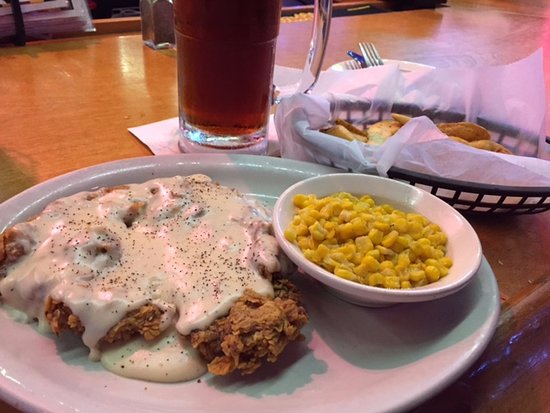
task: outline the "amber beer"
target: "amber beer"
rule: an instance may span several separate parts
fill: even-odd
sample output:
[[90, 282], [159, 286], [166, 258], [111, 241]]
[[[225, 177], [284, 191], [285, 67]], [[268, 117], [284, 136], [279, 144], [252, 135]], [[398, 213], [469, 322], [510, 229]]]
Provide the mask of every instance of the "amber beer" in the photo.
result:
[[180, 128], [185, 137], [201, 144], [215, 147], [246, 146], [264, 138], [272, 99], [272, 84], [276, 39], [279, 31], [281, 0], [174, 0], [177, 53], [178, 87], [180, 122]]

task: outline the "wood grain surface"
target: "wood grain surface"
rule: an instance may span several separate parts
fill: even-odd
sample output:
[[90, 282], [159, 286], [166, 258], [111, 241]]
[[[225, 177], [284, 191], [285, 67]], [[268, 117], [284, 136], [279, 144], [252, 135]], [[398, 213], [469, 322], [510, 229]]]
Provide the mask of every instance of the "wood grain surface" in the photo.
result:
[[[0, 202], [36, 184], [58, 175], [107, 161], [149, 155], [150, 151], [128, 132], [127, 128], [177, 116], [175, 51], [155, 51], [143, 46], [139, 33], [117, 34], [116, 25], [105, 31], [115, 33], [28, 43], [27, 47], [0, 47]], [[550, 358], [548, 354], [550, 331], [550, 213], [530, 216], [468, 218], [480, 236], [485, 255], [496, 274], [502, 299], [502, 313], [497, 331], [484, 354], [463, 376], [438, 395], [416, 408], [414, 412], [550, 412]], [[345, 50], [357, 49], [357, 41], [373, 41], [384, 58], [405, 60], [443, 67], [468, 67], [509, 63], [527, 56], [550, 42], [550, 2], [545, 0], [515, 1], [493, 0], [449, 0], [446, 7], [333, 19], [325, 67], [346, 59]], [[308, 45], [310, 22], [283, 23], [277, 51], [277, 64], [301, 67]], [[0, 412], [12, 413], [18, 410], [0, 401]], [[550, 68], [550, 49], [543, 50], [545, 66]], [[545, 70], [547, 97], [550, 89], [550, 70]]]

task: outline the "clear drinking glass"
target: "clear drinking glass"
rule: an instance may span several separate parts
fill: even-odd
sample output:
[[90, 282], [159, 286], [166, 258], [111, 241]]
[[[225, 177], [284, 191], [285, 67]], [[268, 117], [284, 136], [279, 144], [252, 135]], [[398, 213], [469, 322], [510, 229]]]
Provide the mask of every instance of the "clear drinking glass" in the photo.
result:
[[[267, 152], [267, 130], [270, 110], [274, 100], [273, 74], [276, 42], [279, 31], [281, 11], [281, 0], [174, 0], [174, 6], [177, 58], [180, 137], [180, 149], [185, 152], [229, 151], [262, 154]], [[319, 75], [329, 35], [332, 0], [315, 0], [313, 33], [301, 80], [296, 91], [307, 92], [312, 88]]]

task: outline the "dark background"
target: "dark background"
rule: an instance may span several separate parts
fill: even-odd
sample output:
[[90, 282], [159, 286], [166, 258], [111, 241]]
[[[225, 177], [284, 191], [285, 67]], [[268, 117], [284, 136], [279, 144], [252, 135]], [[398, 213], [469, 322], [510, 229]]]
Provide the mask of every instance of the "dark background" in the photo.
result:
[[[139, 0], [88, 0], [90, 10], [94, 19], [117, 17], [122, 17], [139, 16]], [[373, 3], [373, 7], [364, 9], [363, 13], [384, 12], [423, 8], [434, 8], [446, 2], [446, 0], [388, 0], [372, 1], [364, 0], [365, 4]], [[313, 0], [283, 0], [283, 7], [301, 7], [313, 5]], [[339, 15], [345, 15], [345, 9], [341, 9], [339, 13], [335, 13], [335, 17]], [[335, 0], [335, 5], [337, 5], [337, 0]]]

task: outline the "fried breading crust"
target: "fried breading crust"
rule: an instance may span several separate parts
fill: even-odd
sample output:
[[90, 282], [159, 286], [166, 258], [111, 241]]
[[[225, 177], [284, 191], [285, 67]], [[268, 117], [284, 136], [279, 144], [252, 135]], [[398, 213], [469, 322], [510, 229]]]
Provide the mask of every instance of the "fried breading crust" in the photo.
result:
[[25, 243], [20, 240], [24, 241], [29, 245], [33, 243], [31, 239], [22, 235], [15, 229], [11, 228], [0, 234], [0, 278], [6, 275], [7, 266], [15, 262], [26, 254], [25, 247]]
[[[208, 365], [209, 372], [216, 375], [226, 375], [238, 369], [243, 375], [253, 373], [264, 360], [274, 362], [283, 350], [290, 342], [303, 339], [300, 329], [308, 323], [308, 316], [301, 302], [301, 298], [295, 286], [286, 279], [275, 279], [273, 285], [275, 294], [273, 298], [266, 297], [248, 289], [232, 307], [229, 314], [216, 320], [206, 330], [197, 330], [191, 333], [190, 338], [191, 343], [199, 352]], [[148, 304], [130, 312], [105, 335], [100, 342], [106, 343], [123, 342], [138, 334], [147, 340], [154, 340], [160, 333], [162, 311], [154, 305]], [[49, 298], [45, 307], [45, 315], [53, 332], [58, 335], [64, 330], [71, 330], [80, 335], [84, 332], [84, 327], [77, 316], [62, 302]]]
[[[112, 343], [120, 341], [126, 341], [136, 334], [140, 334], [147, 340], [151, 340], [157, 337], [160, 333], [160, 327], [162, 312], [157, 306], [150, 304], [146, 304], [135, 310], [128, 312], [124, 318], [111, 328], [101, 341], [108, 343]], [[72, 330], [79, 334], [83, 333], [84, 329], [78, 317], [72, 313], [69, 307], [65, 306], [64, 303], [49, 298], [46, 304], [45, 311], [45, 315], [53, 332], [58, 334], [67, 329]]]
[[204, 330], [198, 330], [191, 333], [191, 343], [207, 362], [209, 372], [216, 375], [226, 375], [238, 369], [243, 375], [253, 373], [261, 364], [263, 360], [274, 362], [286, 346], [293, 341], [303, 339], [300, 329], [308, 322], [308, 316], [300, 301], [300, 297], [294, 285], [287, 280], [274, 280], [275, 297], [273, 299], [262, 296], [251, 290], [246, 290], [244, 294], [232, 307], [228, 315], [217, 320]]

